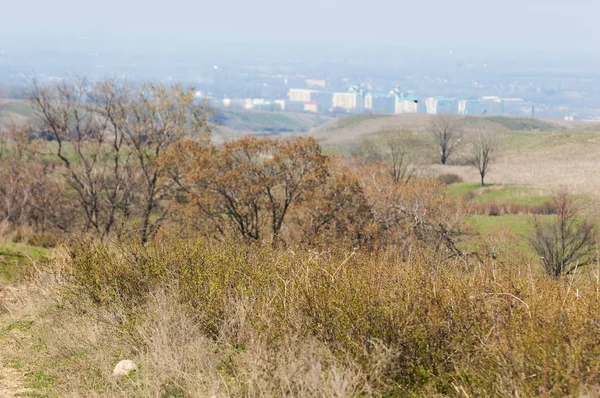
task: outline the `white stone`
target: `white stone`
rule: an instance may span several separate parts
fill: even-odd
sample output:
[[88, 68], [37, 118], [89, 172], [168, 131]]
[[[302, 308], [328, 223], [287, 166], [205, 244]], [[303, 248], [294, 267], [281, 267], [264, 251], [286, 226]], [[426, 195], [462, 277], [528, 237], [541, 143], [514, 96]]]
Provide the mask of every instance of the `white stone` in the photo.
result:
[[137, 366], [133, 361], [129, 360], [121, 360], [115, 367], [113, 371], [113, 376], [125, 376], [129, 375], [132, 371], [137, 371]]

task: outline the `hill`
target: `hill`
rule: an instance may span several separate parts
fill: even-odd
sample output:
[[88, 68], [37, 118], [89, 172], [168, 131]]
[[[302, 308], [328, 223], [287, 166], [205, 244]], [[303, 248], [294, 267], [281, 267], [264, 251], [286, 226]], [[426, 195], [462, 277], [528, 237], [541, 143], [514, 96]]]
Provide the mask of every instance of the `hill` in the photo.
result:
[[427, 131], [432, 115], [418, 114], [406, 114], [408, 115], [354, 116], [330, 122], [309, 132], [327, 149], [332, 152], [352, 153], [366, 136], [376, 138], [381, 129], [391, 127], [404, 128], [414, 132], [413, 146], [410, 150], [414, 157], [421, 165], [420, 169], [422, 173], [433, 176], [450, 173], [456, 174], [466, 181], [477, 181], [477, 171], [467, 164], [469, 134], [478, 129], [493, 129], [503, 135], [502, 144], [488, 175], [489, 183], [494, 184], [522, 186], [541, 189], [552, 192], [566, 187], [572, 193], [588, 195], [600, 199], [600, 179], [597, 172], [598, 156], [600, 152], [600, 124], [588, 122], [571, 122], [521, 118], [499, 117], [466, 117], [464, 142], [447, 165], [443, 166], [438, 163], [435, 147]]
[[219, 115], [218, 121], [225, 127], [231, 130], [238, 131], [261, 132], [265, 133], [296, 132], [306, 132], [313, 128], [335, 120], [331, 116], [302, 113], [280, 112], [257, 111], [245, 110], [223, 110]]
[[[353, 144], [365, 136], [377, 134], [382, 128], [391, 127], [405, 128], [417, 133], [422, 133], [426, 132], [430, 122], [434, 115], [420, 114], [405, 114], [401, 115], [363, 115], [351, 116], [330, 122], [311, 130], [311, 134], [325, 145], [345, 147]], [[561, 131], [600, 132], [600, 124], [585, 122], [570, 122], [523, 118], [501, 117], [495, 116], [491, 117], [465, 116], [467, 129], [473, 129], [483, 125], [503, 130], [535, 132], [557, 132]]]
[[25, 100], [4, 99], [0, 99], [0, 126], [7, 126], [13, 123], [18, 124], [24, 124], [31, 118], [34, 116], [33, 110], [29, 104]]
[[[330, 116], [301, 113], [257, 111], [236, 109], [232, 110], [217, 111], [214, 121], [220, 134], [235, 136], [241, 134], [261, 134], [298, 133], [306, 132], [313, 128], [332, 122], [336, 119]], [[5, 126], [15, 123], [19, 124], [25, 123], [35, 115], [30, 104], [23, 100], [5, 99], [0, 99], [0, 126]]]

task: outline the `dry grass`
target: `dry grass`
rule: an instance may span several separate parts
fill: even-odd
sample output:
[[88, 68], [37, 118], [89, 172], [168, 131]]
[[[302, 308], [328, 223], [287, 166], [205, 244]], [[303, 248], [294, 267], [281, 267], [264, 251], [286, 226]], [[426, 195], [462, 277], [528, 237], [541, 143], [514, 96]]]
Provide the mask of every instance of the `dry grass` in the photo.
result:
[[[341, 251], [317, 252], [302, 249], [286, 250], [237, 242], [216, 242], [167, 239], [145, 247], [135, 244], [89, 244], [68, 251], [57, 251], [51, 267], [43, 271], [27, 291], [15, 292], [7, 306], [12, 327], [4, 326], [4, 337], [17, 342], [11, 360], [20, 362], [29, 386], [44, 394], [70, 396], [208, 397], [213, 396], [277, 397], [426, 396], [575, 396], [600, 384], [600, 327], [600, 283], [590, 277], [547, 279], [508, 250], [506, 243], [497, 238], [478, 247], [481, 253], [494, 252], [496, 257], [480, 261], [448, 260], [418, 249], [403, 259], [385, 252], [345, 254]], [[111, 376], [112, 365], [124, 358], [133, 359], [141, 368], [129, 377], [116, 379]]]
[[[489, 184], [506, 184], [539, 188], [552, 192], [565, 188], [574, 195], [589, 195], [596, 199], [600, 198], [600, 181], [597, 168], [600, 145], [596, 143], [580, 144], [576, 143], [546, 149], [528, 152], [511, 152], [502, 154], [492, 166], [486, 179]], [[432, 165], [427, 168], [427, 172], [432, 174], [453, 173], [459, 175], [466, 181], [477, 181], [478, 175], [476, 169], [466, 166], [446, 165], [448, 166]]]
[[[376, 115], [377, 117], [369, 116], [354, 116], [347, 122], [343, 119], [326, 124], [310, 131], [311, 134], [326, 146], [330, 145], [339, 146], [350, 145], [367, 136], [375, 134], [385, 128], [391, 127], [410, 130], [417, 133], [426, 133], [434, 115], [420, 114], [403, 114], [401, 115]], [[590, 132], [600, 132], [600, 124], [596, 123], [576, 122], [566, 122], [562, 121], [516, 118], [509, 118], [469, 116], [466, 121], [466, 129], [476, 129], [484, 125], [495, 130], [506, 130], [515, 127], [525, 127], [530, 131], [567, 131]]]
[[[574, 194], [590, 195], [600, 200], [600, 180], [597, 175], [597, 158], [600, 151], [600, 125], [595, 123], [551, 121], [538, 121], [554, 126], [554, 131], [546, 131], [518, 133], [504, 133], [505, 139], [498, 158], [492, 165], [486, 181], [491, 184], [517, 185], [544, 189], [550, 192], [565, 188]], [[390, 126], [408, 128], [424, 139], [414, 151], [419, 154], [421, 164], [435, 163], [435, 159], [428, 153], [424, 152], [423, 147], [433, 147], [433, 143], [427, 141], [427, 130], [431, 115], [413, 114], [415, 115], [399, 115], [382, 118], [360, 120], [342, 129], [335, 129], [333, 125], [328, 125], [311, 132], [324, 146], [351, 146], [357, 144], [364, 137], [378, 134], [382, 129]], [[464, 154], [460, 149], [450, 161], [451, 165], [444, 166], [433, 164], [424, 167], [424, 174], [436, 176], [448, 173], [457, 174], [466, 181], [478, 181], [479, 177], [476, 170], [469, 166], [461, 165]], [[474, 118], [470, 118], [466, 126], [466, 142], [471, 129], [480, 127], [506, 130], [503, 126], [486, 118]]]

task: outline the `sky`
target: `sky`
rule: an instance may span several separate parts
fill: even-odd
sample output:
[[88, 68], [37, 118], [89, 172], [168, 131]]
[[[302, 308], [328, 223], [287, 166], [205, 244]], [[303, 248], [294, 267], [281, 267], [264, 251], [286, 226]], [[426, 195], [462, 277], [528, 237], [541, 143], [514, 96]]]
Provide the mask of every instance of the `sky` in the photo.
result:
[[0, 0], [0, 48], [38, 50], [130, 51], [160, 53], [196, 51], [200, 48], [217, 50], [233, 46], [275, 51], [277, 46], [292, 46], [328, 49], [347, 48], [382, 49], [398, 47], [428, 50], [527, 52], [573, 53], [595, 55], [599, 52], [600, 26], [596, 20], [600, 12], [600, 2], [593, 0], [363, 0], [157, 0], [103, 0], [97, 1], [73, 0]]

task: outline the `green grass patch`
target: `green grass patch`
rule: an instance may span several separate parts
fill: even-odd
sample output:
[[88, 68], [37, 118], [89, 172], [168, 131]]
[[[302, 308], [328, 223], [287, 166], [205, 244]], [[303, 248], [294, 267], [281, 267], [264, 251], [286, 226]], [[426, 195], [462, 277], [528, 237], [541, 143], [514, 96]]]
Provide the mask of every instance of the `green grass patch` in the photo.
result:
[[27, 375], [28, 383], [28, 387], [36, 389], [48, 388], [54, 386], [57, 381], [57, 377], [44, 371], [37, 371]]
[[548, 202], [552, 200], [551, 196], [547, 195], [536, 194], [534, 191], [528, 188], [518, 187], [509, 187], [511, 186], [499, 188], [489, 187], [480, 188], [480, 195], [475, 200], [480, 203], [495, 202], [499, 204], [519, 204], [529, 206], [539, 205]]
[[472, 195], [472, 201], [482, 204], [494, 202], [498, 204], [518, 204], [528, 206], [534, 206], [543, 204], [551, 201], [552, 197], [530, 188], [523, 187], [487, 185], [483, 187], [478, 183], [465, 182], [467, 183], [458, 183], [448, 186], [447, 192], [449, 196], [454, 198], [463, 197], [468, 194]]
[[10, 112], [15, 113], [22, 116], [29, 117], [33, 116], [34, 114], [33, 108], [27, 103], [23, 101], [11, 101], [0, 106], [0, 109], [5, 112]]
[[[533, 216], [529, 215], [508, 215], [498, 216], [476, 215], [468, 217], [468, 222], [478, 233], [487, 234], [497, 232], [502, 229], [506, 229], [513, 233], [520, 235], [527, 235], [533, 232]], [[540, 217], [549, 217], [547, 216], [537, 216]]]
[[351, 127], [370, 120], [382, 119], [391, 117], [393, 115], [357, 115], [351, 116], [344, 117], [340, 119], [334, 124], [336, 129], [343, 129]]
[[459, 183], [453, 184], [449, 186], [447, 191], [449, 196], [455, 198], [461, 197], [470, 192], [473, 192], [481, 188], [481, 184], [477, 183], [472, 183], [469, 182], [465, 183]]
[[235, 130], [258, 131], [270, 132], [275, 133], [279, 131], [284, 132], [293, 132], [291, 131], [302, 132], [307, 131], [316, 126], [324, 123], [329, 119], [320, 115], [298, 114], [293, 113], [275, 112], [243, 111], [227, 110], [223, 112], [226, 118], [222, 126]]
[[[514, 235], [517, 241], [514, 244], [510, 243], [510, 248], [515, 249], [527, 258], [533, 259], [537, 258], [535, 251], [529, 243], [527, 237], [534, 233], [533, 222], [534, 216], [530, 215], [506, 215], [498, 216], [475, 215], [468, 217], [467, 223], [475, 229], [475, 231], [483, 235], [492, 235], [507, 231]], [[546, 215], [537, 215], [541, 219], [551, 217]]]
[[27, 268], [30, 264], [32, 260], [41, 260], [45, 258], [47, 254], [47, 249], [18, 243], [8, 243], [0, 246], [0, 279], [11, 282], [18, 280], [24, 275]]

